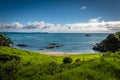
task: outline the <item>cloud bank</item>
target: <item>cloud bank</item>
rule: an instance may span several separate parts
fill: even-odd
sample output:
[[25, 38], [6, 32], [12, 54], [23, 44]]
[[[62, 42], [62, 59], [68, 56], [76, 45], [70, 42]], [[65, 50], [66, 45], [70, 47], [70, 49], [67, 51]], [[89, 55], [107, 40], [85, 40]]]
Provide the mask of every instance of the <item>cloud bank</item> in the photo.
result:
[[105, 21], [100, 18], [102, 17], [98, 17], [96, 18], [90, 19], [88, 22], [84, 23], [78, 23], [68, 24], [60, 25], [62, 24], [57, 24], [47, 23], [43, 21], [39, 22], [38, 21], [34, 22], [29, 22], [25, 24], [22, 24], [18, 22], [8, 23], [0, 23], [0, 32], [6, 31], [7, 32], [43, 32], [58, 33], [85, 33], [83, 32], [88, 33], [104, 33], [115, 32], [120, 31], [120, 21]]

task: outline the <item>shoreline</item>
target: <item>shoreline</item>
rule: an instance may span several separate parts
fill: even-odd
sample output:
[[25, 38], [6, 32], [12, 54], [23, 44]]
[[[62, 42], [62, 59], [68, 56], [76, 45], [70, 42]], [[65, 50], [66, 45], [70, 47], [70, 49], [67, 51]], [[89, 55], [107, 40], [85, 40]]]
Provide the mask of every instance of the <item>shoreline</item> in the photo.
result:
[[63, 56], [74, 55], [78, 53], [73, 53], [61, 52], [39, 52], [39, 53], [48, 55], [53, 56]]
[[95, 53], [76, 53], [64, 52], [39, 52], [37, 53], [44, 54], [52, 56], [66, 56], [77, 55], [82, 54], [80, 55], [85, 54], [97, 54]]
[[[32, 50], [20, 49], [23, 50], [33, 52], [38, 52], [36, 53], [43, 54], [53, 56], [64, 56], [77, 55], [82, 54], [80, 55], [85, 54], [83, 55], [88, 54], [100, 54], [100, 52], [95, 52], [97, 53], [92, 52], [88, 53], [90, 52], [86, 53], [88, 52], [84, 53], [80, 53], [82, 52], [77, 53], [69, 52], [53, 52], [45, 51], [41, 52], [43, 51], [38, 51]], [[17, 48], [15, 49], [19, 49], [21, 48]]]

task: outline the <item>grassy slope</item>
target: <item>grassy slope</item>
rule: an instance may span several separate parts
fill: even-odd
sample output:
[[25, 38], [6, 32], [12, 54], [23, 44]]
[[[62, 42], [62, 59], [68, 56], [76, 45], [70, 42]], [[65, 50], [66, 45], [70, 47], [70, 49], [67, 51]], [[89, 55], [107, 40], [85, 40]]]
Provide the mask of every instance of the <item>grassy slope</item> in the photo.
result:
[[[29, 62], [29, 61], [33, 63], [37, 64], [41, 63], [54, 61], [60, 64], [61, 64], [64, 57], [67, 57], [65, 56], [48, 56], [50, 55], [40, 53], [27, 51], [26, 50], [22, 50], [13, 48], [4, 47], [0, 47], [0, 53], [1, 53], [7, 54], [14, 55], [21, 57], [21, 62], [24, 63]], [[78, 54], [74, 55], [67, 55], [70, 57], [74, 60], [78, 58], [82, 60], [85, 59], [85, 60], [95, 58], [99, 58], [100, 56], [100, 54]]]
[[[117, 52], [113, 54], [104, 54], [106, 55], [101, 57], [101, 55], [99, 54], [85, 54], [69, 55], [67, 55], [73, 59], [73, 61], [74, 61], [79, 58], [79, 59], [83, 60], [79, 62], [74, 62], [71, 64], [62, 64], [62, 61], [65, 56], [49, 56], [44, 54], [40, 54], [35, 52], [31, 52], [23, 50], [10, 48], [4, 47], [0, 47], [0, 55], [1, 53], [8, 54], [18, 56], [20, 57], [20, 66], [19, 71], [17, 75], [18, 75], [18, 80], [120, 80], [120, 75], [119, 77], [120, 71], [120, 52]], [[51, 62], [56, 62], [54, 63], [49, 63]]]

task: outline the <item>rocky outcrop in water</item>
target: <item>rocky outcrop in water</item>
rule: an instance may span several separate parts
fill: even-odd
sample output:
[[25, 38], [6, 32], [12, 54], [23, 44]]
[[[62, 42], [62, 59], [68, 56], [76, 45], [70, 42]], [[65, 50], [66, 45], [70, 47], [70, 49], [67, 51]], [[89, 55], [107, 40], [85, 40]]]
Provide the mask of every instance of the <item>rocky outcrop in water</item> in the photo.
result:
[[55, 43], [53, 43], [49, 44], [46, 48], [47, 49], [57, 48], [61, 46], [60, 45]]
[[29, 46], [26, 44], [16, 44], [16, 46], [23, 47]]
[[88, 34], [84, 35], [87, 36], [91, 36]]

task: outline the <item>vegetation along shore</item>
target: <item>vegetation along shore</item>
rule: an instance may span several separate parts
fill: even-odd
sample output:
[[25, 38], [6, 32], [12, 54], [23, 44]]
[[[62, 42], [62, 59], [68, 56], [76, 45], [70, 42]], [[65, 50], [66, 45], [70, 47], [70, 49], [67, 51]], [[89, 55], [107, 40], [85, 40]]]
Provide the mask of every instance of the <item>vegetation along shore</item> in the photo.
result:
[[[12, 46], [14, 42], [13, 42], [6, 36], [2, 34], [0, 36], [0, 76], [0, 80], [120, 80], [120, 57], [120, 53], [119, 49], [120, 49], [119, 45], [120, 39], [120, 32], [119, 32], [115, 34], [110, 34], [107, 38], [99, 43], [97, 44], [99, 45], [95, 46], [95, 49], [101, 51], [101, 48], [103, 48], [101, 53], [97, 54], [78, 54], [70, 55], [72, 54], [66, 55], [51, 55], [40, 53], [24, 50], [11, 47]], [[114, 49], [110, 48], [113, 47], [114, 47]], [[118, 43], [118, 47], [117, 45]]]

